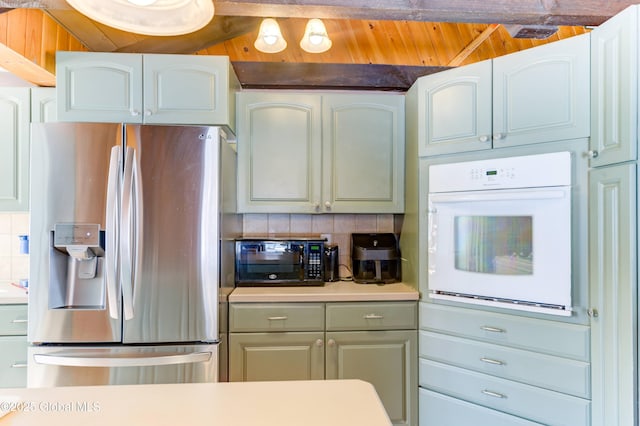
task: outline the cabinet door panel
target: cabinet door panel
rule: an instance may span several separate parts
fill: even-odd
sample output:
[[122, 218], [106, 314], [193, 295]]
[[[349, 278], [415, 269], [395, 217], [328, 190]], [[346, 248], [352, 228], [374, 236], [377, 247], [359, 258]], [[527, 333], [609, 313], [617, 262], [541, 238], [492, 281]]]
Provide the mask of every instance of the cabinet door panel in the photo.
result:
[[308, 333], [301, 333], [289, 332], [287, 333], [230, 333], [229, 342], [229, 381], [266, 381], [289, 380], [307, 380], [324, 379], [324, 332]]
[[419, 79], [419, 121], [424, 133], [419, 136], [419, 156], [427, 156], [488, 149], [492, 148], [491, 137], [491, 128], [492, 64], [489, 60], [427, 76]]
[[590, 165], [594, 167], [637, 159], [638, 85], [638, 8], [630, 8], [599, 26], [591, 32], [591, 130], [590, 149], [599, 154], [590, 160]]
[[315, 212], [315, 207], [320, 204], [321, 148], [321, 101], [319, 96], [309, 95], [294, 95], [249, 93], [239, 97], [239, 114], [243, 114], [238, 131], [238, 207], [240, 211], [260, 212], [281, 211], [304, 213]]
[[417, 410], [416, 390], [418, 385], [416, 380], [417, 358], [417, 335], [415, 331], [380, 331], [376, 332], [327, 332], [326, 379], [359, 379], [372, 383], [380, 397], [390, 418], [394, 425], [410, 425], [415, 423]]
[[585, 34], [545, 45], [493, 59], [493, 148], [587, 137], [590, 130], [589, 119], [589, 58], [590, 42], [589, 35]]
[[323, 95], [323, 208], [328, 212], [341, 213], [361, 211], [387, 213], [402, 212], [404, 207], [404, 97], [400, 95], [336, 95]]
[[590, 202], [589, 215], [589, 233], [590, 297], [591, 305], [599, 314], [591, 320], [593, 426], [634, 424], [634, 381], [633, 372], [637, 371], [634, 355], [637, 343], [637, 310], [636, 301], [637, 271], [636, 225], [637, 221], [636, 198], [636, 164], [625, 164], [616, 166], [590, 170], [589, 183]]
[[0, 388], [15, 387], [25, 387], [27, 383], [27, 339], [23, 336], [17, 336], [13, 337], [0, 337]]
[[86, 52], [57, 52], [56, 61], [58, 120], [73, 122], [80, 121], [141, 123], [143, 119], [142, 110], [142, 56], [135, 54]]
[[29, 131], [30, 109], [30, 92], [28, 87], [2, 87], [0, 91], [0, 144], [0, 210], [11, 211], [21, 211], [28, 210], [29, 170], [29, 148], [30, 142]]
[[53, 122], [57, 121], [56, 87], [33, 87], [31, 90], [31, 122]]

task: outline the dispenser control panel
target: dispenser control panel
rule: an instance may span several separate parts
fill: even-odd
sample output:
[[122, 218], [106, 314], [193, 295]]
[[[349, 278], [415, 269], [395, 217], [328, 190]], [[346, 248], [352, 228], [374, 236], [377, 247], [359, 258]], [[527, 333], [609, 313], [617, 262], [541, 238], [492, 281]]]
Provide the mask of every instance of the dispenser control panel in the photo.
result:
[[100, 224], [87, 224], [69, 223], [67, 224], [55, 224], [54, 229], [54, 245], [57, 247], [63, 247], [76, 245], [92, 247], [96, 246], [100, 246]]

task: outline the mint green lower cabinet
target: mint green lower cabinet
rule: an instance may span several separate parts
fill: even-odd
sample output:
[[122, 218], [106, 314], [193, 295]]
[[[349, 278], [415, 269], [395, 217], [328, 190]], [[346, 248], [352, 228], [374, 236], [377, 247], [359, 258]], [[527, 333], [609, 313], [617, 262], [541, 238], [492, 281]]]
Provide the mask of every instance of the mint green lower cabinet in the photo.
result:
[[593, 426], [627, 425], [637, 424], [637, 395], [635, 386], [637, 370], [636, 347], [638, 343], [637, 334], [637, 224], [637, 173], [635, 164], [627, 163], [618, 165], [593, 169], [589, 172], [589, 263], [592, 343], [591, 348], [593, 387]]
[[500, 378], [486, 374], [480, 373], [421, 358], [419, 379], [421, 387], [476, 404], [547, 425], [578, 426], [590, 425], [591, 404], [588, 399], [579, 398], [530, 385]]
[[27, 381], [27, 340], [26, 336], [2, 336], [0, 339], [0, 388], [17, 387], [26, 387]]
[[380, 397], [390, 418], [394, 425], [414, 425], [417, 420], [417, 382], [416, 378], [417, 364], [417, 335], [415, 331], [396, 330], [387, 331], [327, 332], [326, 367], [326, 379], [360, 379], [372, 384]]
[[474, 404], [470, 403], [435, 392], [424, 389], [419, 389], [419, 402], [421, 411], [420, 422], [420, 426], [463, 426], [467, 425], [480, 426], [535, 426], [540, 424]]
[[282, 333], [231, 333], [229, 340], [229, 381], [265, 381], [288, 380], [307, 380], [324, 379], [324, 332], [284, 332]]

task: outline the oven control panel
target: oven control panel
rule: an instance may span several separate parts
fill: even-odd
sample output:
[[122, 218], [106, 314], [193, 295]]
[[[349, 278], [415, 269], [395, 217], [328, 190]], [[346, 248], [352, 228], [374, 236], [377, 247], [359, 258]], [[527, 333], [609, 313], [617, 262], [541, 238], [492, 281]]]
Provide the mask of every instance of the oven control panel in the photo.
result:
[[429, 193], [499, 189], [530, 188], [536, 187], [571, 186], [571, 152], [556, 152], [544, 154], [499, 158], [483, 160], [431, 165], [429, 169]]

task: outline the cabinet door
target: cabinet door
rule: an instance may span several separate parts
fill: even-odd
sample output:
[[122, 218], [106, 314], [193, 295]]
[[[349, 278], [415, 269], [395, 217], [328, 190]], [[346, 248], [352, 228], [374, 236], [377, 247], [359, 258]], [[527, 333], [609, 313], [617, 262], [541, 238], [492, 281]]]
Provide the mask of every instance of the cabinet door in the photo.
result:
[[9, 336], [5, 337], [0, 337], [0, 388], [17, 387], [26, 387], [27, 381], [27, 340], [25, 336]]
[[589, 33], [493, 59], [493, 148], [588, 137], [590, 129], [589, 112], [589, 94], [590, 44]]
[[365, 331], [360, 332], [327, 332], [326, 379], [360, 379], [373, 384], [389, 416], [394, 425], [411, 425], [417, 423], [417, 331]]
[[0, 211], [28, 211], [29, 191], [29, 153], [30, 87], [1, 87], [0, 92], [0, 146]]
[[142, 123], [142, 55], [121, 53], [81, 52], [60, 52], [56, 55], [56, 69], [58, 120], [66, 122], [91, 122]]
[[[230, 102], [230, 98], [235, 100], [235, 93], [230, 93], [230, 78], [235, 76], [231, 72], [228, 57], [201, 55], [143, 55], [144, 81], [143, 99], [144, 105], [144, 122], [150, 124], [187, 124], [210, 125], [232, 125], [231, 120], [235, 121], [235, 115], [230, 115], [230, 111], [235, 111], [235, 104]], [[235, 128], [235, 123], [230, 127]], [[238, 87], [237, 82], [233, 86]]]
[[492, 148], [491, 131], [492, 62], [488, 60], [423, 77], [418, 80], [418, 88], [419, 156], [427, 156], [488, 149]]
[[284, 332], [282, 333], [230, 333], [229, 342], [229, 381], [268, 381], [291, 380], [319, 380], [324, 379], [324, 332]]
[[320, 210], [321, 184], [321, 146], [322, 140], [321, 117], [321, 97], [313, 94], [288, 94], [268, 92], [246, 92], [238, 94], [238, 130], [237, 139], [238, 161], [238, 212], [250, 212], [313, 213]]
[[634, 358], [637, 341], [637, 312], [636, 299], [637, 277], [637, 253], [636, 164], [626, 164], [590, 170], [589, 183], [590, 202], [589, 211], [589, 265], [590, 299], [592, 308], [591, 331], [592, 417], [594, 426], [619, 425], [632, 425], [637, 421], [634, 405], [634, 375], [637, 370]]
[[31, 87], [31, 122], [57, 122], [56, 87]]
[[590, 151], [598, 154], [589, 161], [592, 167], [622, 162], [637, 159], [638, 91], [638, 15], [640, 8], [635, 6], [627, 9], [596, 28], [591, 33], [591, 128]]
[[344, 213], [403, 213], [404, 207], [404, 95], [332, 94], [322, 97], [323, 141], [322, 145], [323, 165], [322, 190], [323, 195], [320, 208], [323, 212]]

